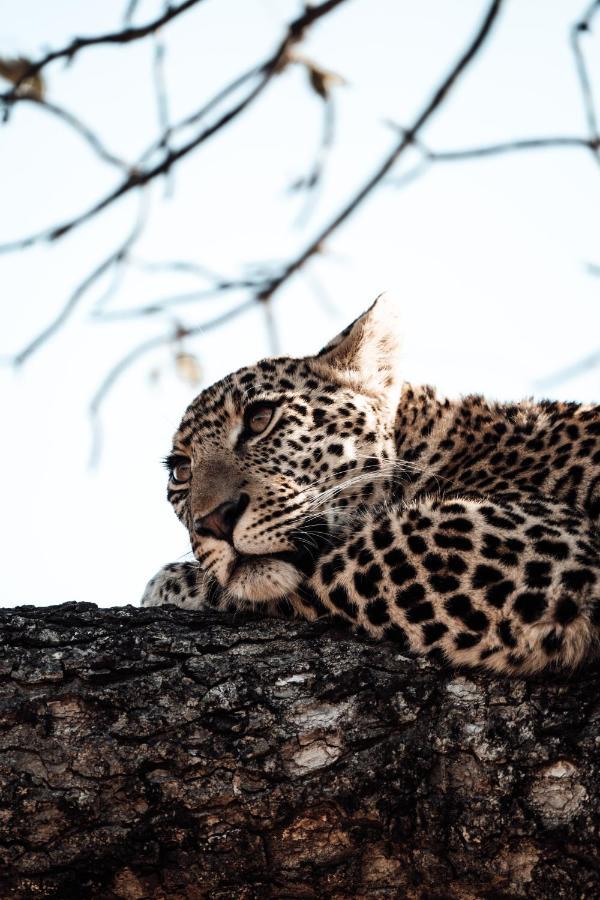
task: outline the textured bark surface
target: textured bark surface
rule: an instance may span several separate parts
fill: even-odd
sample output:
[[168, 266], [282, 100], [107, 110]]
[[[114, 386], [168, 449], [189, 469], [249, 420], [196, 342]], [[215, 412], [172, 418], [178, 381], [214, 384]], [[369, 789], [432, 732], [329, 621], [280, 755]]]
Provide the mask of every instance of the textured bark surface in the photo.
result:
[[600, 673], [597, 668], [567, 681], [521, 681], [444, 672], [431, 663], [406, 659], [393, 645], [373, 644], [303, 623], [235, 619], [168, 608], [102, 610], [84, 603], [1, 611], [0, 622], [4, 650], [0, 664], [0, 896], [79, 898], [469, 898], [492, 897], [579, 898], [599, 896]]

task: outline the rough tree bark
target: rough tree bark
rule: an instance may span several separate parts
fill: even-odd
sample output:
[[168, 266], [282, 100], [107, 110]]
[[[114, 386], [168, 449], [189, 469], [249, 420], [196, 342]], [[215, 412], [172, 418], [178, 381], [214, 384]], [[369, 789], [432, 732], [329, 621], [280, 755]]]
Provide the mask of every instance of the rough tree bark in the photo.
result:
[[597, 667], [569, 680], [499, 680], [484, 674], [452, 674], [426, 661], [407, 660], [393, 645], [379, 645], [302, 623], [229, 618], [166, 608], [101, 610], [87, 603], [3, 611], [0, 618], [4, 650], [0, 664], [0, 896], [79, 898], [475, 898], [487, 897], [584, 898], [600, 896], [599, 826], [600, 672]]

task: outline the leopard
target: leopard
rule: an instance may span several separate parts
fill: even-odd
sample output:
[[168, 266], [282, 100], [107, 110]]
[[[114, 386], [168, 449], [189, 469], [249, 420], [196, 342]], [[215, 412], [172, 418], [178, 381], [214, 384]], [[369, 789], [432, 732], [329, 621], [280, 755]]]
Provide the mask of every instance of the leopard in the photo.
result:
[[600, 629], [600, 405], [548, 400], [505, 403], [474, 395], [449, 400], [430, 386], [414, 386], [402, 378], [400, 305], [388, 295], [382, 295], [361, 315], [313, 356], [268, 358], [242, 368], [202, 391], [186, 409], [165, 462], [168, 472], [167, 498], [189, 535], [193, 558], [165, 565], [150, 581], [140, 602], [145, 608], [169, 603], [190, 610], [207, 609], [330, 622], [368, 640], [391, 640], [408, 656], [426, 655], [447, 666], [526, 676], [552, 670], [573, 672], [598, 656]]

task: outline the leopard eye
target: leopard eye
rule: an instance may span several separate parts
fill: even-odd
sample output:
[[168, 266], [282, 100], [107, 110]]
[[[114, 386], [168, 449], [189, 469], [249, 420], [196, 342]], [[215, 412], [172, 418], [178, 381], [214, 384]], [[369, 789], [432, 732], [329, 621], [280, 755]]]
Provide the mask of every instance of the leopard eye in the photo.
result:
[[272, 420], [275, 409], [273, 405], [269, 403], [259, 403], [246, 410], [244, 421], [246, 428], [251, 434], [255, 435], [260, 434], [266, 430]]
[[175, 462], [171, 470], [171, 477], [174, 483], [180, 484], [187, 483], [191, 478], [191, 462], [188, 460], [182, 460]]

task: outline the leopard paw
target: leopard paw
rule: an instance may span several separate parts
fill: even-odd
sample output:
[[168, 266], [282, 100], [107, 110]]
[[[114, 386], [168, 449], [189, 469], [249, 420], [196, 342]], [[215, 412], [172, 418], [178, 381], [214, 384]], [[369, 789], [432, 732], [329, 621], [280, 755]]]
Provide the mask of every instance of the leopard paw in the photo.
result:
[[208, 593], [205, 582], [205, 574], [195, 562], [180, 562], [169, 564], [160, 569], [148, 583], [140, 602], [141, 607], [149, 607], [167, 604], [172, 604], [185, 609], [202, 609], [208, 605]]

